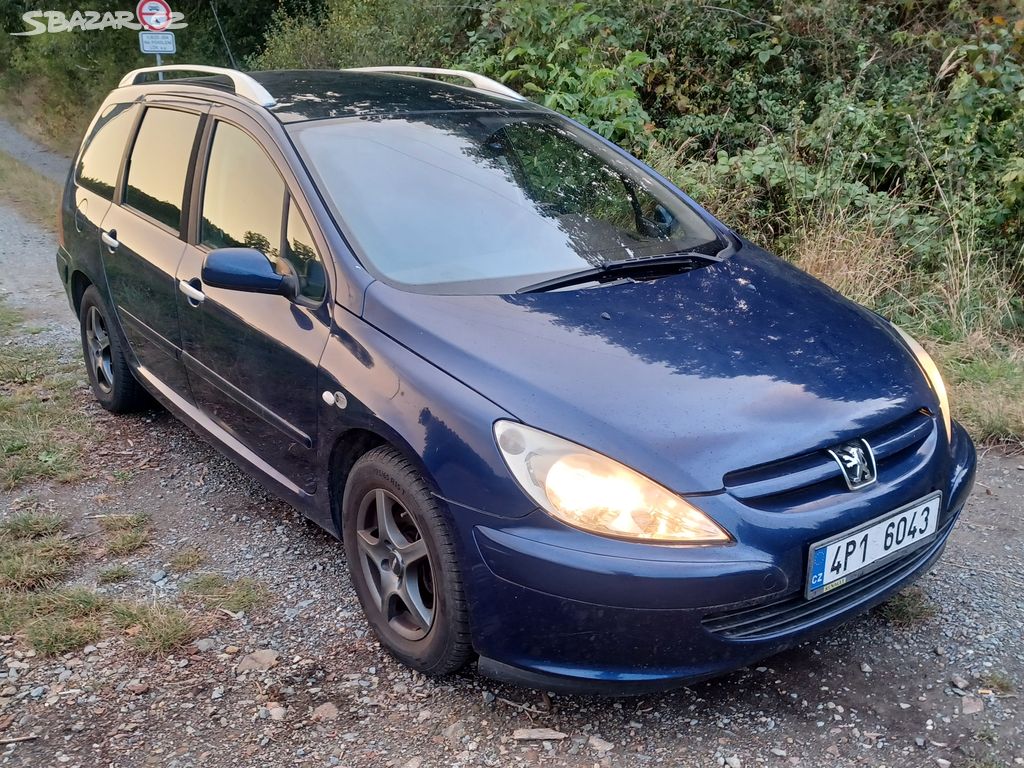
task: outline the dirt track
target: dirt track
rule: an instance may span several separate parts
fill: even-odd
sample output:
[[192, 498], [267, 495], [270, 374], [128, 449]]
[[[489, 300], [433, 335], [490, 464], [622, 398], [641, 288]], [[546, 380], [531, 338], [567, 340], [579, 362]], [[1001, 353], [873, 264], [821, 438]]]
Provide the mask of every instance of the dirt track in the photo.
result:
[[[1024, 536], [1021, 531], [1024, 461], [995, 454], [983, 456], [977, 489], [940, 565], [920, 583], [934, 616], [901, 630], [875, 614], [858, 619], [843, 630], [725, 678], [667, 695], [621, 700], [547, 697], [490, 683], [472, 672], [438, 683], [411, 673], [384, 654], [368, 633], [347, 578], [340, 545], [273, 499], [162, 410], [124, 419], [109, 416], [92, 404], [83, 388], [79, 406], [93, 417], [102, 435], [87, 479], [76, 485], [39, 484], [0, 495], [0, 517], [29, 500], [68, 516], [78, 534], [96, 535], [95, 515], [145, 511], [157, 527], [151, 547], [121, 559], [136, 575], [106, 592], [159, 601], [179, 600], [179, 578], [160, 574], [172, 553], [194, 545], [209, 555], [205, 570], [259, 579], [273, 599], [247, 616], [219, 615], [199, 643], [169, 657], [141, 658], [115, 629], [83, 652], [47, 659], [26, 656], [18, 638], [0, 638], [0, 740], [35, 735], [36, 739], [4, 746], [0, 763], [16, 765], [135, 765], [204, 766], [305, 764], [359, 766], [539, 765], [604, 766], [804, 765], [989, 766], [1024, 764], [1020, 690], [1024, 683]], [[44, 331], [32, 337], [77, 355], [74, 323], [55, 277], [52, 237], [0, 205], [0, 292]], [[91, 555], [75, 574], [74, 582], [91, 586], [105, 562]], [[564, 738], [516, 741], [516, 728], [555, 728]]]

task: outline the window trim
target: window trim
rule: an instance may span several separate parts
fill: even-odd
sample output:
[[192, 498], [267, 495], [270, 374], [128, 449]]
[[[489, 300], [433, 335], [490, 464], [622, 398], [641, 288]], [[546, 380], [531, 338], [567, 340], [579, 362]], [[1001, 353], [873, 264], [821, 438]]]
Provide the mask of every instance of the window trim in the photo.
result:
[[[138, 102], [112, 101], [97, 113], [95, 121], [86, 137], [73, 161], [72, 172], [72, 179], [75, 186], [108, 201], [113, 202], [119, 199], [123, 171], [129, 152], [129, 147], [133, 146], [138, 127], [138, 123], [141, 112]], [[85, 156], [98, 136], [99, 132], [109, 126], [109, 123], [101, 127], [95, 124], [107, 113], [121, 106], [125, 106], [125, 111], [130, 118], [126, 138], [122, 145], [117, 168], [114, 174], [114, 182], [110, 195], [104, 195], [82, 182], [80, 171]]]
[[[192, 108], [175, 102], [156, 102], [144, 104], [137, 117], [131, 140], [123, 157], [114, 202], [123, 209], [128, 211], [179, 239], [185, 239], [189, 224], [189, 204], [192, 180], [195, 169], [197, 151], [207, 117], [205, 110]], [[143, 126], [145, 117], [152, 109], [182, 112], [197, 116], [197, 123], [184, 180], [181, 205], [179, 209], [179, 225], [177, 230], [147, 213], [126, 202], [128, 176], [130, 172], [130, 161]]]
[[[282, 169], [282, 164], [278, 162], [260, 139], [239, 120], [224, 114], [216, 113], [209, 115], [203, 130], [201, 151], [197, 153], [193, 166], [195, 175], [188, 187], [192, 198], [190, 209], [191, 213], [187, 236], [187, 242], [205, 255], [215, 250], [201, 241], [201, 228], [205, 190], [216, 132], [217, 125], [223, 122], [237, 129], [250, 138], [263, 153], [281, 179], [284, 189], [281, 218], [281, 240], [278, 244], [279, 253], [283, 253], [287, 235], [287, 220], [289, 208], [293, 200], [308, 203], [300, 193], [295, 193], [286, 173]], [[314, 311], [325, 305], [332, 296], [331, 278], [321, 249], [315, 241], [314, 228], [310, 226], [308, 217], [303, 214], [303, 207], [300, 203], [298, 210], [313, 241], [313, 247], [325, 276], [325, 288], [324, 297], [318, 301], [299, 295], [290, 302]], [[268, 137], [271, 147], [277, 148], [272, 138]]]
[[[311, 242], [311, 246], [323, 272], [325, 283], [324, 294], [319, 300], [300, 294], [296, 296], [296, 301], [306, 307], [313, 308], [320, 307], [327, 298], [329, 284], [325, 262], [315, 242]], [[281, 252], [282, 256], [289, 247], [288, 230], [288, 222], [291, 210], [295, 199], [286, 186], [286, 191], [282, 227], [282, 239]], [[302, 206], [296, 205], [296, 212], [313, 241], [313, 231], [302, 211]]]

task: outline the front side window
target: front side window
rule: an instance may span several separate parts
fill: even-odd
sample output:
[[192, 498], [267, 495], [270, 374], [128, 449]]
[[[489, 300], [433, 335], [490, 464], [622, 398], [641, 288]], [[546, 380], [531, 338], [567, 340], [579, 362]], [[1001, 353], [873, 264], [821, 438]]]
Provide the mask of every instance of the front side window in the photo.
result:
[[323, 300], [326, 290], [326, 281], [323, 265], [318, 255], [308, 228], [293, 200], [289, 205], [286, 235], [282, 259], [296, 276], [299, 284], [299, 295], [317, 302]]
[[510, 114], [478, 111], [396, 116], [383, 119], [346, 119], [314, 122], [292, 128], [294, 137], [320, 188], [370, 271], [409, 289], [443, 293], [505, 293], [548, 278], [606, 264], [690, 250], [714, 254], [726, 246], [699, 213], [650, 174], [566, 120], [546, 114]]
[[177, 110], [151, 107], [146, 110], [129, 159], [124, 203], [177, 231], [180, 227], [185, 184], [199, 118], [197, 114]]
[[77, 165], [75, 178], [78, 184], [108, 199], [112, 199], [125, 148], [136, 112], [133, 104], [115, 104], [106, 110], [97, 121], [96, 126], [84, 146]]
[[284, 212], [285, 188], [283, 180], [267, 155], [247, 133], [229, 123], [219, 122], [215, 127], [203, 192], [200, 242], [211, 249], [226, 247], [249, 247], [259, 250], [277, 267], [282, 239], [282, 220]]

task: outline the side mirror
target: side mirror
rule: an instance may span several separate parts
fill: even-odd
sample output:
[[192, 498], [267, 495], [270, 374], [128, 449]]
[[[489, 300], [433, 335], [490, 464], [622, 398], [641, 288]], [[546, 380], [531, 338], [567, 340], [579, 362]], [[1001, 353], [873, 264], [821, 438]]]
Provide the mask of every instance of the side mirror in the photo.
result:
[[292, 275], [280, 275], [275, 271], [273, 266], [264, 254], [257, 249], [244, 247], [229, 247], [214, 250], [207, 254], [201, 272], [201, 278], [204, 285], [225, 289], [245, 292], [281, 295], [294, 300], [298, 291], [297, 279]]

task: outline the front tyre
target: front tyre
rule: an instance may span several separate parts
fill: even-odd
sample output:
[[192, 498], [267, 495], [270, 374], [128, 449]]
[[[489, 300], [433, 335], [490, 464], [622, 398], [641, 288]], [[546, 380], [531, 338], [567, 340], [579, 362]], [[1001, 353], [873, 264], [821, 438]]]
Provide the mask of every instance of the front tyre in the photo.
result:
[[471, 653], [466, 605], [455, 550], [454, 539], [440, 506], [421, 475], [395, 449], [385, 446], [372, 450], [357, 461], [349, 474], [342, 503], [344, 545], [352, 581], [370, 624], [384, 647], [401, 662], [427, 675], [446, 675], [464, 666]]
[[84, 293], [80, 305], [81, 342], [90, 385], [96, 399], [106, 410], [116, 413], [132, 412], [146, 406], [149, 402], [146, 392], [136, 380], [125, 359], [123, 343], [113, 323], [111, 314], [96, 286], [89, 286]]

